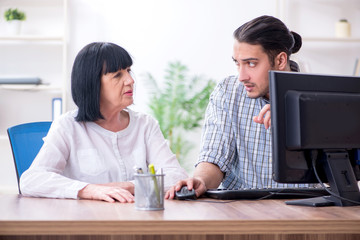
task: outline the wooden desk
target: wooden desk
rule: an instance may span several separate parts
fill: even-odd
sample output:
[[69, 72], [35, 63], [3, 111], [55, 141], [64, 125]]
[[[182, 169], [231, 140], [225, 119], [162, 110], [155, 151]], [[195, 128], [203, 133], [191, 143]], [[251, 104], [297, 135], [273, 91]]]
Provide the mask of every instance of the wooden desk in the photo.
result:
[[192, 240], [197, 239], [205, 240], [274, 239], [323, 239], [345, 239], [350, 240], [360, 239], [360, 206], [352, 207], [336, 207], [316, 208], [285, 205], [283, 200], [239, 201], [228, 203], [222, 203], [218, 201], [214, 203], [195, 201], [187, 201], [165, 200], [165, 211], [142, 211], [134, 209], [134, 204], [109, 203], [98, 201], [28, 198], [17, 195], [0, 195], [0, 239], [54, 239], [58, 240], [65, 239], [69, 240], [74, 239], [97, 239], [118, 240], [129, 239], [133, 240], [162, 239]]

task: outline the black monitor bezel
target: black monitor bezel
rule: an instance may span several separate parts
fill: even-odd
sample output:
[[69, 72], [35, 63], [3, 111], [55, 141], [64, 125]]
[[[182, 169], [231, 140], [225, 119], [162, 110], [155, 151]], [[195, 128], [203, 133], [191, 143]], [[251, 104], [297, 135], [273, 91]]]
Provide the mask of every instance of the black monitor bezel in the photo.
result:
[[[278, 182], [283, 183], [317, 183], [318, 181], [306, 156], [309, 153], [302, 150], [289, 150], [286, 146], [286, 129], [285, 122], [280, 120], [286, 115], [284, 99], [287, 91], [291, 90], [302, 91], [336, 92], [353, 93], [360, 93], [360, 77], [333, 75], [311, 74], [277, 71], [269, 71], [269, 84], [271, 111], [272, 150], [273, 174], [273, 179]], [[326, 178], [324, 173], [320, 171], [320, 176], [322, 180], [326, 182]]]

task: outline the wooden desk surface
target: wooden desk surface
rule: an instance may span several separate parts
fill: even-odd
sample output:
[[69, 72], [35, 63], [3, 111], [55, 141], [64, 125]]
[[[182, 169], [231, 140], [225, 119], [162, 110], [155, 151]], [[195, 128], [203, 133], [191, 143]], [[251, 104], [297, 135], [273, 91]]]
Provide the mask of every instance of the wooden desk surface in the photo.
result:
[[205, 234], [264, 234], [355, 234], [360, 237], [360, 206], [350, 207], [331, 207], [317, 208], [285, 205], [284, 200], [238, 201], [230, 202], [215, 200], [215, 203], [198, 201], [187, 201], [165, 200], [165, 210], [159, 211], [144, 211], [135, 209], [134, 204], [108, 203], [99, 201], [33, 198], [29, 198], [18, 195], [0, 195], [0, 236], [7, 235], [88, 235], [94, 234], [99, 235], [158, 235]]

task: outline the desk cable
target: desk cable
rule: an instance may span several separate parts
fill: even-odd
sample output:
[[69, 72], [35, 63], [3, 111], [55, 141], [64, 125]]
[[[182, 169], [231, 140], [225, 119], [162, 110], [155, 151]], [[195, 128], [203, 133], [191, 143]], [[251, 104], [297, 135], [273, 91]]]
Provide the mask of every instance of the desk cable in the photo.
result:
[[194, 201], [199, 202], [214, 203], [230, 203], [238, 201], [239, 200], [230, 200], [226, 201], [222, 200], [223, 201], [208, 200], [191, 199], [183, 199], [186, 201]]
[[314, 170], [315, 175], [318, 181], [323, 188], [332, 196], [345, 201], [358, 205], [360, 205], [360, 202], [351, 199], [345, 198], [329, 190], [325, 185], [320, 178], [316, 169], [316, 158], [313, 158], [312, 161], [312, 166]]

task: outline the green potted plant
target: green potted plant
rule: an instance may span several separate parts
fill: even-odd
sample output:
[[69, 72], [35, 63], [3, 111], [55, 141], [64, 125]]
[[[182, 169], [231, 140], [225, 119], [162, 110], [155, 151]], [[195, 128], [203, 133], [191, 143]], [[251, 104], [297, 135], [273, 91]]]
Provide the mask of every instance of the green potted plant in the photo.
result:
[[10, 34], [19, 34], [21, 29], [21, 22], [25, 20], [26, 20], [26, 15], [24, 12], [20, 11], [16, 8], [10, 8], [6, 10], [4, 14], [4, 17], [8, 24], [8, 30]]
[[215, 85], [214, 81], [210, 79], [205, 79], [199, 76], [190, 77], [187, 75], [188, 71], [187, 67], [179, 62], [173, 62], [168, 65], [164, 79], [161, 87], [150, 73], [146, 73], [145, 78], [150, 94], [149, 106], [151, 113], [158, 121], [162, 132], [164, 136], [168, 141], [171, 149], [177, 157], [181, 165], [187, 169], [186, 156], [193, 147], [193, 144], [183, 137], [188, 131], [193, 130], [201, 126], [201, 122], [204, 117], [205, 110], [209, 101], [209, 97]]

